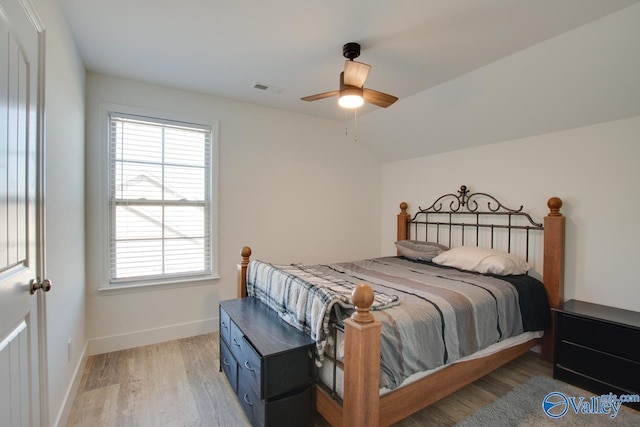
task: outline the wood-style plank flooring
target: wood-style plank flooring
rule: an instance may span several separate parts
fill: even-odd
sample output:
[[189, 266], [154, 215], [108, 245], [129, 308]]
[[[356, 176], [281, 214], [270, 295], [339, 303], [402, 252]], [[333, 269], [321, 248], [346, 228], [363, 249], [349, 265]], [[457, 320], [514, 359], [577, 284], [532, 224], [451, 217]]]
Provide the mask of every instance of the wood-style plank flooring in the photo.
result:
[[[100, 427], [105, 426], [134, 426], [139, 427], [154, 426], [250, 426], [223, 373], [219, 372], [219, 357], [218, 334], [215, 333], [89, 357], [69, 418], [68, 426]], [[465, 418], [475, 411], [502, 396], [535, 375], [551, 376], [552, 370], [551, 364], [544, 362], [534, 353], [529, 353], [435, 404], [396, 424], [403, 427], [432, 426], [449, 426]], [[328, 425], [320, 416], [316, 416], [315, 427], [323, 427]]]

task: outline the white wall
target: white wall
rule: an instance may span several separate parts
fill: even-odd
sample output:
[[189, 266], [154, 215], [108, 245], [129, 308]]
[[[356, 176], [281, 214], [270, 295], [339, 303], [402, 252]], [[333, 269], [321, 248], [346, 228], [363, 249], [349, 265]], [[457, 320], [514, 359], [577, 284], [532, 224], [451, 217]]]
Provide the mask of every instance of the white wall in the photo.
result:
[[576, 299], [640, 311], [640, 289], [637, 285], [635, 265], [640, 256], [636, 226], [640, 204], [638, 196], [640, 145], [640, 117], [627, 119], [441, 154], [384, 164], [382, 178], [382, 254], [392, 254], [396, 230], [392, 218], [399, 212], [398, 203], [407, 201], [413, 214], [419, 205], [428, 206], [441, 194], [457, 191], [461, 184], [467, 185], [471, 191], [487, 192], [495, 195], [508, 206], [523, 205], [540, 220], [548, 211], [546, 204], [549, 197], [558, 196], [564, 200], [562, 211], [567, 218], [566, 239], [565, 299]]
[[[317, 263], [378, 255], [380, 245], [380, 165], [362, 145], [354, 143], [352, 136], [345, 136], [344, 124], [188, 92], [88, 72], [87, 83], [87, 320], [91, 353], [98, 353], [217, 329], [218, 301], [235, 297], [236, 277], [235, 265], [240, 259], [239, 252], [242, 245], [251, 245], [256, 258], [283, 263], [300, 262]], [[105, 185], [100, 175], [99, 145], [103, 142], [98, 133], [101, 103], [125, 105], [219, 122], [220, 171], [219, 176], [219, 280], [186, 287], [146, 290], [130, 293], [100, 293], [97, 288], [107, 286], [106, 279], [101, 273], [101, 225], [98, 220], [107, 213], [101, 210], [99, 197]]]
[[[83, 364], [86, 339], [85, 326], [84, 194], [84, 90], [85, 72], [57, 0], [34, 0], [34, 4], [46, 27], [45, 96], [46, 122], [45, 147], [46, 225], [46, 275], [53, 283], [53, 288], [46, 296], [47, 352], [49, 410], [48, 415], [50, 425], [66, 424], [67, 405], [73, 397], [74, 378], [78, 375]], [[68, 342], [72, 339], [72, 351], [68, 359]]]

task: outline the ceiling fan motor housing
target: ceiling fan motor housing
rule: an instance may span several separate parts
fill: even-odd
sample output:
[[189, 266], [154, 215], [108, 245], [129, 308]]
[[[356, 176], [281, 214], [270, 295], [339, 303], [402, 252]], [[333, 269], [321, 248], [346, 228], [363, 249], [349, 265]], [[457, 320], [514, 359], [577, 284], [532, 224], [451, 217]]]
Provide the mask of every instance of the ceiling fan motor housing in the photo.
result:
[[360, 56], [361, 47], [359, 43], [352, 42], [345, 44], [343, 47], [343, 56], [348, 59], [352, 60]]

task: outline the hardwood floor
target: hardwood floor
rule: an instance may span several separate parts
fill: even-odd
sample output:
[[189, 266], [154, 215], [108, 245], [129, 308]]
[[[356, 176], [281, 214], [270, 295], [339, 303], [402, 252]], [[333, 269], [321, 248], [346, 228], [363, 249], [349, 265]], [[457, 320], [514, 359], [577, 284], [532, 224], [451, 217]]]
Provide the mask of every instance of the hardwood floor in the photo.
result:
[[[112, 426], [250, 426], [223, 373], [219, 372], [219, 357], [218, 334], [214, 333], [153, 345], [89, 357], [70, 415], [68, 426], [89, 426], [93, 427]], [[552, 369], [551, 364], [541, 361], [537, 354], [529, 353], [435, 404], [396, 424], [403, 427], [430, 426], [449, 426], [465, 418], [478, 409], [495, 400], [533, 376], [542, 375], [551, 376]], [[329, 425], [318, 415], [314, 427], [321, 427]]]
[[246, 426], [250, 426], [223, 373], [219, 372], [219, 358], [218, 333], [199, 336], [89, 357], [69, 419], [68, 426]]

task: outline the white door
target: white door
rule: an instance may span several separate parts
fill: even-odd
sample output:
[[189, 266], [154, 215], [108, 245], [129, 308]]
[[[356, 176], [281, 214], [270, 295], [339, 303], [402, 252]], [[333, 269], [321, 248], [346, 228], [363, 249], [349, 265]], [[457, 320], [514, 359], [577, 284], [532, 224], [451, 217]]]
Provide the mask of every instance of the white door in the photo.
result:
[[31, 294], [31, 283], [37, 276], [39, 258], [37, 240], [37, 222], [42, 220], [36, 211], [39, 128], [39, 69], [40, 55], [39, 48], [42, 28], [28, 0], [0, 0], [0, 426], [40, 426], [39, 349], [38, 300], [44, 297]]

